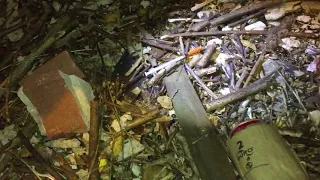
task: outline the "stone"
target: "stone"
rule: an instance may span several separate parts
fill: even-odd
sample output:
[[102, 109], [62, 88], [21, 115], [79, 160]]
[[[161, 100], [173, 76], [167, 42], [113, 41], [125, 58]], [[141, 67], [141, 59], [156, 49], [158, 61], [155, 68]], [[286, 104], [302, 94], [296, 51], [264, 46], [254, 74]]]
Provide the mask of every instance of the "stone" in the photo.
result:
[[75, 133], [81, 133], [89, 130], [90, 110], [90, 101], [92, 101], [94, 97], [90, 84], [81, 79], [85, 77], [82, 71], [77, 66], [69, 52], [64, 51], [39, 67], [26, 77], [20, 82], [21, 87], [18, 92], [18, 96], [27, 107], [28, 111], [33, 117], [37, 123], [40, 131], [42, 135], [46, 135], [49, 138], [63, 137], [65, 135]]

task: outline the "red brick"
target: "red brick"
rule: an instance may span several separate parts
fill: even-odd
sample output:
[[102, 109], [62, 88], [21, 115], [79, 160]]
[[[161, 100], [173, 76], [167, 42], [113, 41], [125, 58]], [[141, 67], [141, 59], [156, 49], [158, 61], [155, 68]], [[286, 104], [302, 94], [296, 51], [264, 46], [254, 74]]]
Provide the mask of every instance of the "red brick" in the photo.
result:
[[81, 115], [80, 110], [72, 93], [68, 88], [63, 78], [59, 75], [59, 70], [69, 75], [75, 75], [83, 79], [84, 75], [74, 62], [68, 52], [63, 52], [35, 70], [28, 76], [22, 80], [20, 84], [23, 86], [23, 92], [29, 99], [36, 108], [42, 119], [42, 122], [46, 130], [46, 134], [49, 138], [60, 137], [66, 134], [84, 132], [89, 129], [84, 122]]

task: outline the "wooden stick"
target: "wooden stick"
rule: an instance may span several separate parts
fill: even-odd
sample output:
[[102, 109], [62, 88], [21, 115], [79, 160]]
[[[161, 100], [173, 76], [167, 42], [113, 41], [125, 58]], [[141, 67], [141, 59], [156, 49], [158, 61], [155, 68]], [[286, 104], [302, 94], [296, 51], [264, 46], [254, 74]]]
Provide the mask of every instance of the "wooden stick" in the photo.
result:
[[[265, 30], [247, 30], [235, 31], [231, 30], [229, 31], [217, 31], [199, 32], [190, 32], [184, 33], [170, 34], [162, 36], [161, 39], [164, 39], [177, 37], [181, 36], [184, 37], [188, 37], [207, 36], [222, 36], [230, 34], [247, 35], [267, 35], [269, 31]], [[320, 34], [313, 33], [293, 32], [288, 32], [287, 36], [301, 37], [304, 38], [319, 38], [320, 36]]]
[[170, 51], [175, 52], [180, 52], [178, 48], [163, 44], [159, 44], [159, 43], [153, 40], [143, 39], [142, 42], [148, 44], [148, 45], [156, 47], [161, 49]]
[[99, 179], [100, 174], [99, 176], [98, 166], [99, 167], [98, 163], [98, 159], [99, 139], [100, 120], [99, 113], [99, 105], [97, 101], [93, 101], [91, 102], [90, 111], [90, 122], [89, 141], [89, 155], [90, 159], [89, 170], [90, 173], [89, 178], [90, 180], [94, 180]]
[[202, 55], [201, 54], [197, 54], [196, 55], [195, 54], [189, 62], [188, 65], [190, 68], [193, 68], [198, 62], [202, 57]]
[[248, 74], [247, 69], [247, 68], [246, 66], [243, 70], [243, 71], [240, 77], [236, 83], [235, 88], [235, 90], [238, 90], [240, 88], [243, 81], [247, 75]]
[[270, 1], [259, 3], [252, 4], [249, 6], [241, 8], [232, 12], [228, 14], [223, 15], [210, 21], [210, 22], [212, 26], [216, 26], [230, 21], [234, 19], [238, 18], [249, 13], [258, 11], [262, 9], [267, 8], [281, 4], [284, 1], [280, 0], [273, 0], [275, 1]]
[[271, 85], [270, 81], [272, 80], [273, 76], [276, 71], [273, 71], [273, 72], [263, 78], [248, 86], [239, 90], [222, 97], [219, 98], [207, 103], [204, 105], [208, 113], [219, 108], [221, 108], [227, 105], [236, 101], [244, 98], [258, 93], [265, 89], [270, 85]]
[[245, 84], [242, 86], [245, 87], [249, 84], [251, 80], [256, 74], [261, 73], [256, 71], [262, 66], [262, 65], [264, 58], [265, 53], [263, 50], [263, 52], [259, 57], [255, 64], [251, 70], [247, 79], [246, 80]]
[[147, 123], [156, 118], [157, 116], [160, 112], [160, 110], [158, 109], [154, 109], [156, 110], [153, 110], [145, 114], [144, 115], [143, 117], [135, 119], [136, 120], [128, 121], [128, 124], [126, 128], [124, 129], [127, 131], [131, 130], [137, 127]]
[[212, 2], [214, 0], [206, 0], [206, 1], [199, 4], [197, 4], [191, 8], [191, 11], [196, 11], [202, 8]]
[[234, 22], [227, 25], [229, 27], [233, 27], [239, 24], [247, 21], [253, 18], [261, 15], [265, 13], [266, 11], [267, 13], [267, 9], [264, 9], [260, 11], [249, 16], [247, 16], [244, 18]]
[[213, 54], [215, 52], [216, 46], [215, 44], [211, 44], [213, 45], [209, 45], [206, 50], [202, 57], [198, 62], [197, 65], [201, 67], [206, 67], [204, 66], [208, 65], [209, 61], [210, 61]]

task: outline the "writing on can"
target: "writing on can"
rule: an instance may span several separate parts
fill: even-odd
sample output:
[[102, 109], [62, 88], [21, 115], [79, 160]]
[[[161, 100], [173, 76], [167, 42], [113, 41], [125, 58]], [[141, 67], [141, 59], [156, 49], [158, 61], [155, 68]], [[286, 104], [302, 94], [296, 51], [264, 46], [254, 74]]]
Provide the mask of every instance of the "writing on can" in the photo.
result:
[[238, 141], [237, 144], [238, 145], [237, 160], [240, 161], [241, 159], [245, 159], [246, 163], [246, 167], [247, 169], [251, 169], [253, 166], [252, 158], [251, 156], [253, 155], [254, 151], [253, 147], [248, 148], [247, 149], [244, 145], [242, 141]]

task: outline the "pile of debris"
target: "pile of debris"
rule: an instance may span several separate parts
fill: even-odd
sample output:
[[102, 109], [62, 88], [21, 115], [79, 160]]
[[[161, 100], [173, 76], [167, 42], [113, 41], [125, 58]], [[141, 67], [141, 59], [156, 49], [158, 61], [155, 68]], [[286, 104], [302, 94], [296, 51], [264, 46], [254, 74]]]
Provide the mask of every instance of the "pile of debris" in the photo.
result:
[[[131, 5], [110, 0], [65, 2], [55, 1], [16, 2], [7, 0], [4, 4], [0, 20], [1, 54], [3, 59], [0, 63], [1, 97], [0, 150], [0, 179], [33, 178], [68, 179], [233, 179], [237, 176], [244, 178], [244, 171], [236, 162], [232, 167], [230, 160], [236, 161], [230, 140], [244, 123], [255, 121], [277, 127], [278, 132], [264, 129], [270, 135], [248, 134], [260, 140], [269, 139], [279, 132], [299, 157], [292, 157], [299, 165], [289, 167], [285, 174], [300, 168], [305, 169], [309, 177], [315, 179], [320, 177], [320, 103], [319, 75], [320, 71], [320, 3], [316, 1], [290, 1], [285, 3], [281, 0], [257, 2], [246, 1], [236, 2], [225, 0], [209, 1], [168, 4], [148, 1], [133, 1]], [[254, 148], [255, 152], [264, 149], [263, 155], [271, 160], [273, 154], [288, 153], [286, 157], [279, 155], [279, 165], [284, 157], [289, 164], [291, 156], [289, 152], [265, 145], [263, 148]], [[246, 168], [251, 170], [257, 160], [251, 159], [250, 149], [238, 141], [236, 151], [246, 149]], [[32, 9], [37, 9], [39, 13], [33, 13]], [[281, 144], [281, 140], [273, 143]]]

